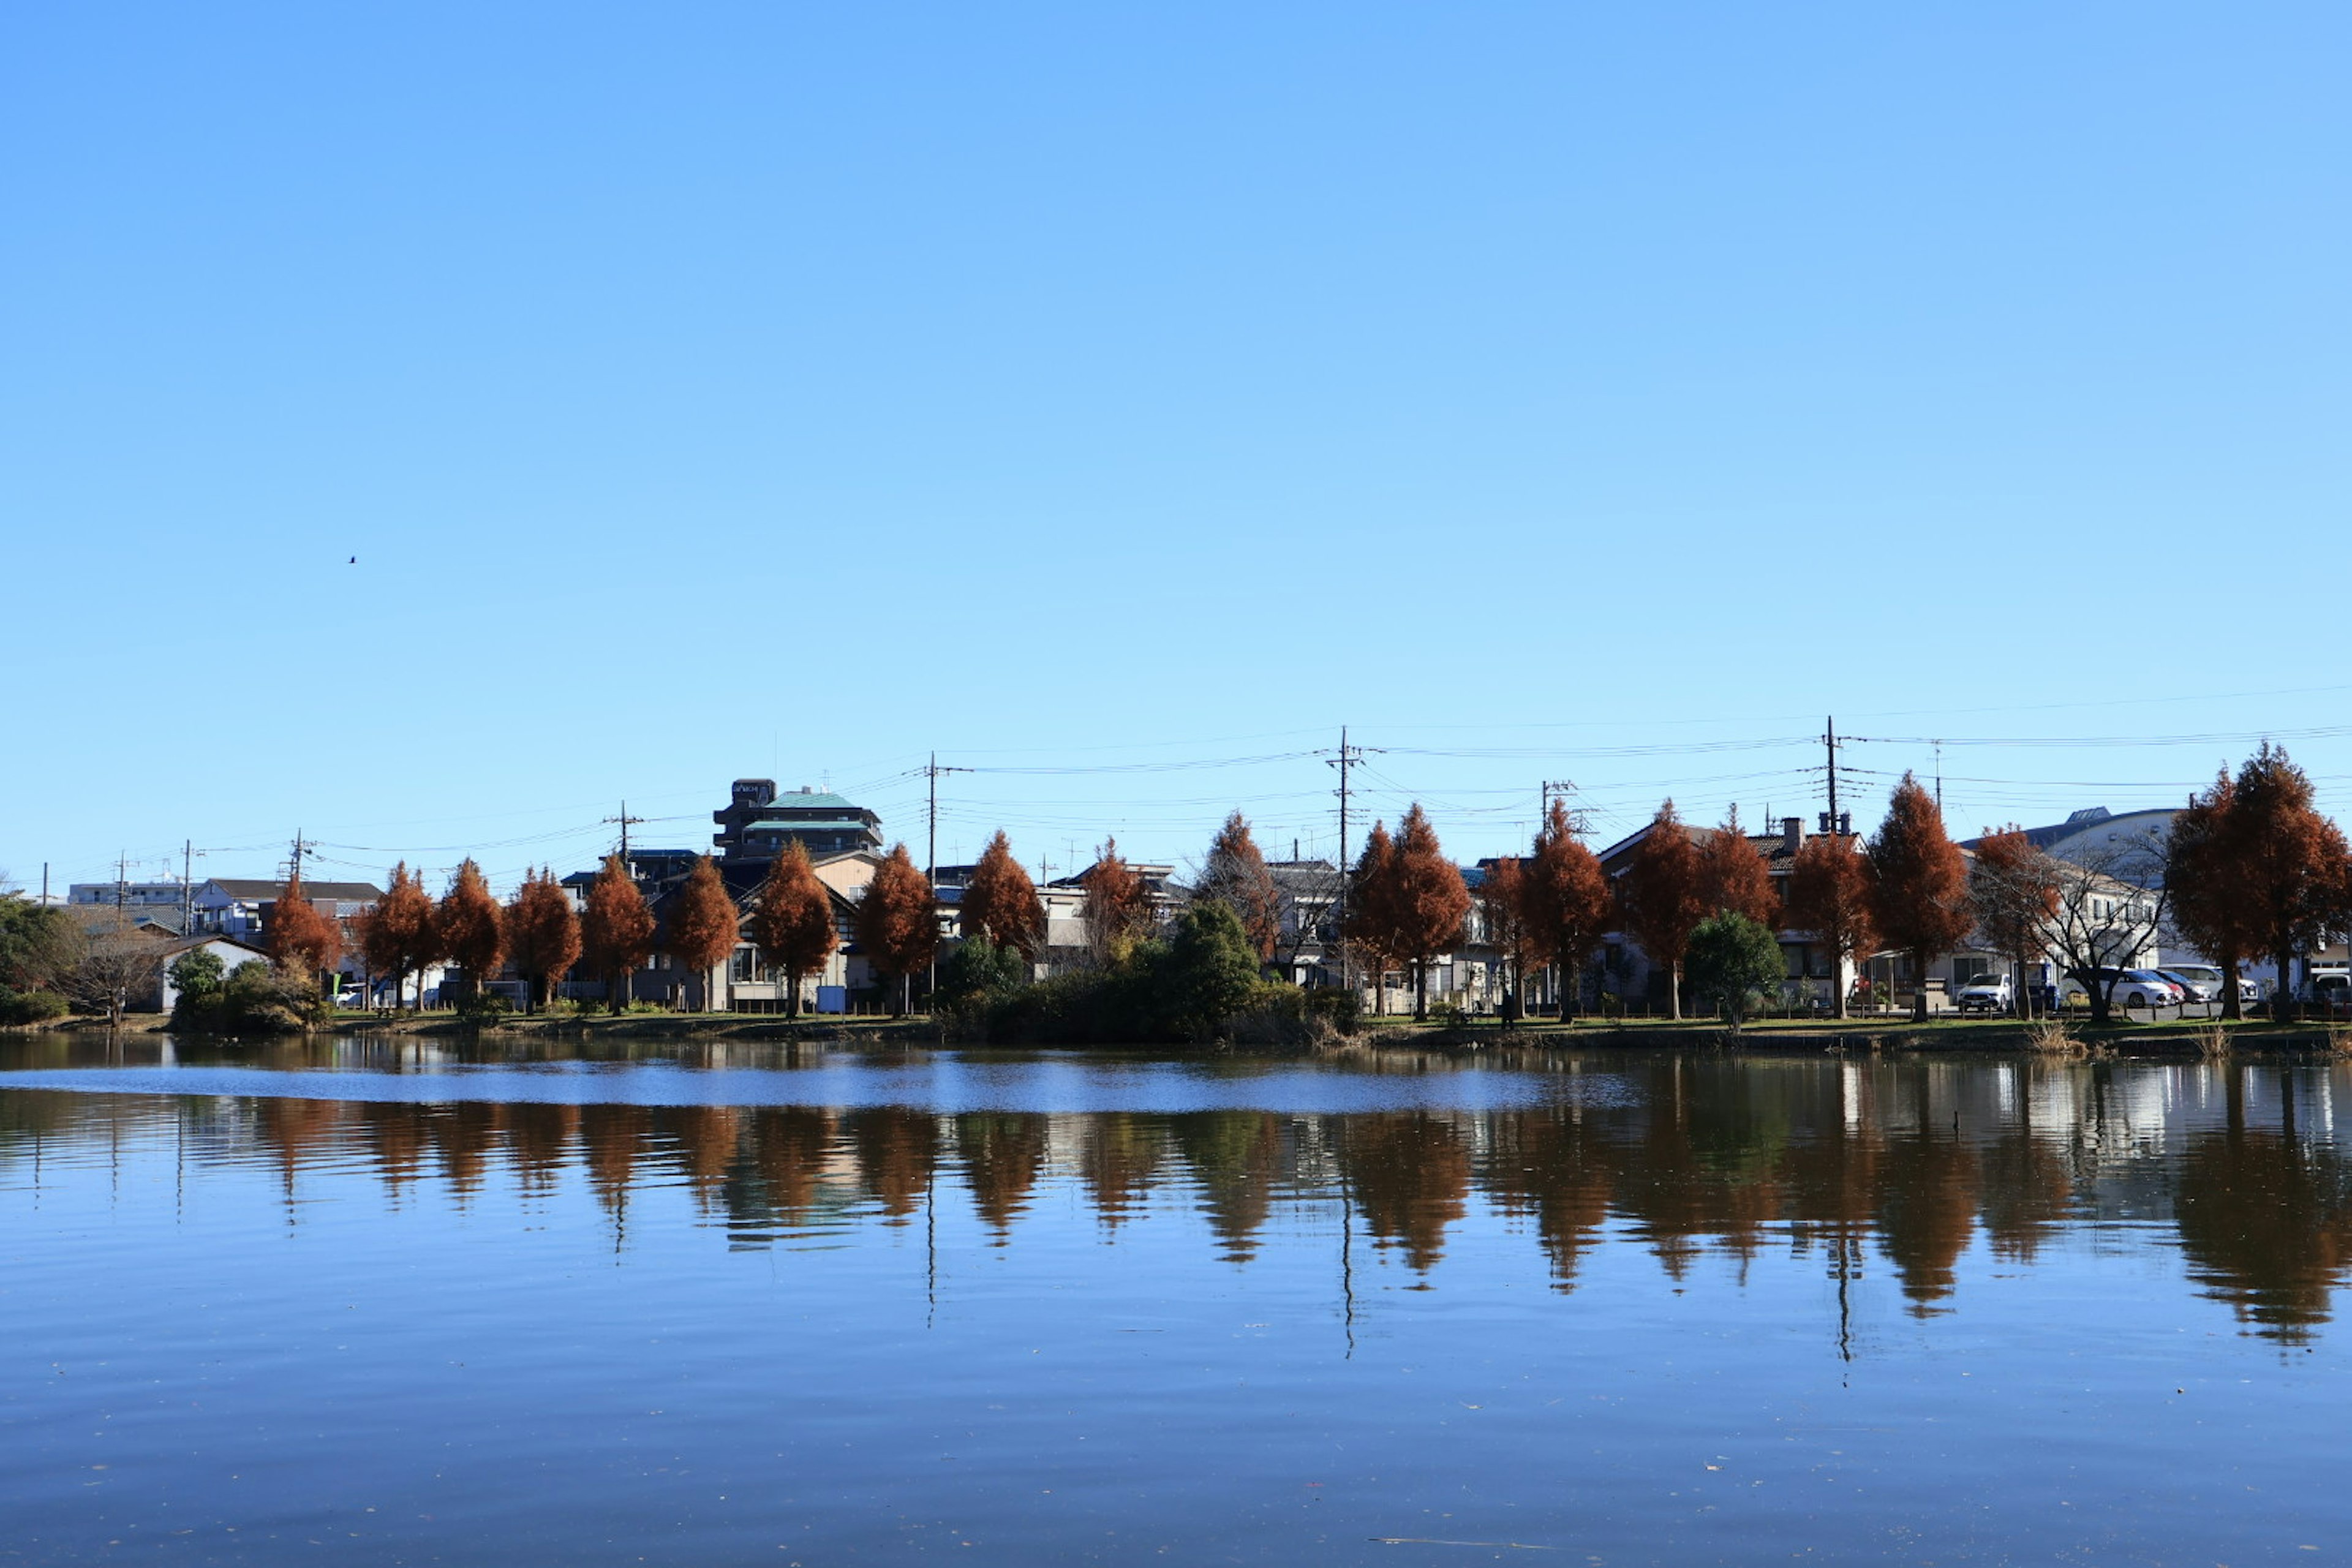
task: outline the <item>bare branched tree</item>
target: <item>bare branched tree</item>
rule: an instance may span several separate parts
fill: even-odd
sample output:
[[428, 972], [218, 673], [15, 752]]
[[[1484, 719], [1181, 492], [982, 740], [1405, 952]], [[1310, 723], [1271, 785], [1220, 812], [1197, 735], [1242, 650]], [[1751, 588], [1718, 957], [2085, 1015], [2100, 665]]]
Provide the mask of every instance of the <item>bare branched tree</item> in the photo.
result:
[[2051, 861], [2056, 886], [2056, 900], [2045, 928], [2051, 952], [2058, 958], [2063, 973], [2079, 981], [2085, 990], [2095, 1024], [2106, 1024], [2112, 1014], [2113, 997], [2124, 969], [2136, 965], [2156, 940], [2168, 916], [2161, 844], [2136, 837], [2082, 858]]

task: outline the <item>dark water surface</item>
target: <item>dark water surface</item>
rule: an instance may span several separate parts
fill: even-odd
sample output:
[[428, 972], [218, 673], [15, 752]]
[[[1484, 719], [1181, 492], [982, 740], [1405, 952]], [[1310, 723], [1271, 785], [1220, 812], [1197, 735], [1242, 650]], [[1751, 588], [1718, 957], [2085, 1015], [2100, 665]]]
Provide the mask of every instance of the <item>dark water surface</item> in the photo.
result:
[[401, 1563], [2333, 1563], [2352, 1559], [2352, 1407], [2336, 1296], [2352, 1262], [2352, 1177], [2335, 1121], [2344, 1067], [1622, 1055], [1462, 1068], [1431, 1060], [1366, 1068], [926, 1054], [835, 1056], [683, 1045], [582, 1062], [352, 1042], [279, 1049], [248, 1065], [48, 1039], [0, 1049], [0, 1561]]

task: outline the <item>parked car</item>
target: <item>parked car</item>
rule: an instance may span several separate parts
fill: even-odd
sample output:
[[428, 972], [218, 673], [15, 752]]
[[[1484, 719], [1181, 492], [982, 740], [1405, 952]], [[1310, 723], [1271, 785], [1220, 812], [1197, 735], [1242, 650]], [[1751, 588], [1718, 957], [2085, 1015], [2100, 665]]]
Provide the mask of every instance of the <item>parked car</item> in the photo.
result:
[[1982, 976], [1961, 986], [1955, 995], [1956, 1005], [1962, 1013], [1987, 1013], [2006, 1014], [2013, 1008], [2014, 994], [2011, 978], [2004, 974], [1997, 976]]
[[2297, 1002], [2324, 1008], [2331, 1016], [2352, 1011], [2352, 974], [2341, 969], [2324, 969], [2312, 972], [2295, 992]]
[[2112, 981], [2111, 1005], [2125, 1007], [2158, 1007], [2179, 1005], [2185, 993], [2182, 988], [2151, 970], [2137, 969], [2119, 971], [2111, 967], [2070, 973], [2060, 986], [2060, 1005], [2070, 1007], [2089, 1005], [2089, 987], [2106, 988]]
[[2168, 967], [2155, 972], [2182, 990], [2187, 1004], [2202, 1005], [2215, 1001], [2220, 994], [2219, 977], [2210, 980], [2200, 979], [2193, 970]]

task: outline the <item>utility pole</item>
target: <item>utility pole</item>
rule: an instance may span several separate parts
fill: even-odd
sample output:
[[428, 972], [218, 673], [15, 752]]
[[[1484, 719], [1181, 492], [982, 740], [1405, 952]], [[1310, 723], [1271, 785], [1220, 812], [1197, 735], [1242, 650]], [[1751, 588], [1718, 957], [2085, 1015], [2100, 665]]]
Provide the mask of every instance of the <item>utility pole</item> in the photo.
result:
[[127, 856], [119, 853], [116, 907], [119, 917], [127, 903]]
[[193, 901], [192, 869], [193, 852], [192, 840], [184, 840], [183, 893], [182, 907], [182, 936], [190, 934], [193, 924]]
[[[936, 899], [936, 838], [938, 806], [938, 778], [942, 773], [969, 772], [969, 767], [942, 766], [936, 762], [936, 752], [931, 752], [924, 770], [928, 782], [926, 891]], [[935, 944], [929, 974], [929, 988], [931, 995], [936, 995], [938, 967]], [[927, 995], [927, 1007], [934, 1005]]]
[[1935, 798], [1940, 820], [1943, 810], [1941, 767], [1942, 742], [1938, 739], [1934, 742], [1935, 754]]
[[642, 825], [646, 819], [630, 816], [625, 798], [621, 803], [619, 816], [602, 819], [604, 824], [618, 824], [620, 830], [620, 857], [623, 860], [625, 871], [634, 874], [629, 863], [629, 827], [634, 825]]
[[973, 771], [968, 767], [940, 765], [933, 752], [923, 771], [928, 780], [927, 829], [927, 879], [936, 885], [936, 837], [938, 805], [938, 779], [940, 774]]
[[1826, 831], [1831, 834], [1842, 834], [1843, 830], [1838, 805], [1838, 752], [1841, 744], [1835, 736], [1833, 716], [1825, 720], [1824, 743], [1826, 748], [1828, 804]]
[[[1541, 808], [1538, 833], [1549, 820], [1550, 805], [1555, 795], [1563, 802], [1578, 790], [1573, 780], [1544, 780], [1541, 784]], [[1570, 831], [1580, 835], [1586, 831], [1585, 812], [1572, 808], [1569, 813]]]
[[292, 857], [290, 864], [290, 881], [299, 884], [301, 879], [301, 868], [307, 847], [301, 830], [298, 828], [298, 834], [292, 845]]
[[1337, 766], [1339, 775], [1338, 796], [1339, 804], [1339, 946], [1343, 988], [1353, 990], [1352, 961], [1346, 936], [1349, 916], [1349, 896], [1351, 869], [1348, 851], [1350, 784], [1350, 767], [1363, 761], [1364, 748], [1350, 745], [1348, 727], [1343, 725], [1337, 754], [1326, 759], [1328, 764]]

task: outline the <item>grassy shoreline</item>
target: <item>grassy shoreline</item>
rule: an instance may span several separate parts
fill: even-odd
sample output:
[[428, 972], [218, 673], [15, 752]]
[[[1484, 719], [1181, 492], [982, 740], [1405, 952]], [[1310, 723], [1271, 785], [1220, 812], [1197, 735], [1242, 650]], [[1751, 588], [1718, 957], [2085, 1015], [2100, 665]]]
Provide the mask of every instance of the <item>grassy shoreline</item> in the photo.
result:
[[[1374, 1019], [1323, 1050], [1476, 1053], [1730, 1048], [1757, 1053], [1853, 1053], [2035, 1054], [2037, 1042], [2026, 1026], [2011, 1019], [1938, 1018], [1922, 1024], [1901, 1018], [1847, 1020], [1765, 1020], [1734, 1032], [1717, 1020], [1525, 1022], [1507, 1029], [1493, 1019], [1444, 1025]], [[635, 1012], [613, 1016], [516, 1016], [477, 1028], [445, 1011], [418, 1015], [352, 1015], [322, 1026], [316, 1033], [582, 1043], [665, 1040], [764, 1042], [848, 1047], [977, 1047], [952, 1037], [939, 1021], [921, 1014], [904, 1018], [819, 1016], [792, 1021], [774, 1015]], [[2177, 1058], [2208, 1056], [2214, 1021], [2191, 1019], [2155, 1023], [2067, 1024], [2077, 1050], [2047, 1054]], [[2291, 1025], [2252, 1020], [2226, 1026], [2231, 1053], [2352, 1056], [2352, 1030], [2315, 1021]], [[1318, 1047], [1218, 1047], [1199, 1048], [1236, 1056], [1282, 1057], [1317, 1054]], [[20, 1032], [104, 1032], [86, 1020], [62, 1020]], [[142, 1016], [124, 1027], [127, 1035], [168, 1033], [161, 1016]]]

